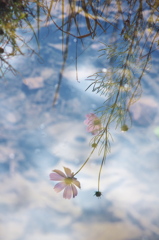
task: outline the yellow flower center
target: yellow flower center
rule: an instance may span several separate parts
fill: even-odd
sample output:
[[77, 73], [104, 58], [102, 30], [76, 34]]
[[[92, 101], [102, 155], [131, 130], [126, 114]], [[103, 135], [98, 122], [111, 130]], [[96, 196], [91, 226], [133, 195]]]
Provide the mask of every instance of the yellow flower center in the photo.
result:
[[93, 125], [100, 125], [101, 123], [100, 119], [95, 119], [93, 123], [95, 124]]
[[65, 178], [64, 181], [67, 185], [70, 185], [73, 181], [73, 179], [68, 177], [69, 178]]

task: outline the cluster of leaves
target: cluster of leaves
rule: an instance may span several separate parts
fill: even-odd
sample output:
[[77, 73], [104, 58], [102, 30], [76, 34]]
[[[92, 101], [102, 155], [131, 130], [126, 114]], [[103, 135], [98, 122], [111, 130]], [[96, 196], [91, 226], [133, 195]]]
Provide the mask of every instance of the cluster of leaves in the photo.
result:
[[29, 46], [27, 42], [24, 37], [21, 36], [23, 35], [17, 32], [19, 29], [23, 29], [23, 33], [30, 31], [28, 30], [30, 29], [36, 39], [38, 44], [38, 42], [37, 35], [34, 29], [33, 22], [33, 20], [40, 21], [38, 17], [39, 15], [39, 1], [17, 0], [7, 0], [9, 1], [0, 0], [0, 65], [1, 63], [0, 70], [0, 77], [3, 77], [5, 73], [9, 70], [15, 74], [16, 70], [10, 65], [9, 60], [12, 57], [18, 55], [25, 55], [22, 51], [22, 47], [24, 46], [31, 50], [33, 52], [34, 52]]
[[[113, 43], [107, 44], [103, 43], [105, 47], [99, 51], [103, 52], [100, 57], [105, 57], [109, 62], [109, 68], [107, 68], [105, 72], [101, 71], [96, 73], [89, 77], [92, 82], [88, 88], [91, 87], [94, 92], [105, 98], [103, 105], [96, 109], [95, 112], [99, 117], [104, 128], [97, 135], [92, 138], [91, 142], [93, 149], [90, 154], [90, 157], [99, 144], [99, 154], [103, 153], [98, 179], [98, 192], [99, 188], [101, 171], [108, 152], [110, 152], [110, 140], [112, 137], [110, 133], [110, 129], [113, 124], [116, 128], [120, 126], [121, 131], [127, 131], [131, 126], [130, 106], [140, 98], [142, 93], [142, 87], [141, 80], [146, 70], [150, 68], [151, 53], [158, 48], [159, 31], [158, 20], [159, 22], [158, 12], [156, 3], [151, 7], [148, 19], [144, 19], [143, 12], [148, 8], [144, 4], [144, 10], [141, 0], [137, 10], [134, 14], [129, 15], [128, 17], [124, 22], [124, 26], [119, 34], [119, 37]], [[130, 1], [134, 9], [135, 7], [136, 1]], [[124, 20], [124, 15], [120, 4], [120, 12]]]
[[104, 44], [106, 48], [99, 50], [102, 51], [102, 56], [106, 57], [109, 60], [110, 66], [105, 73], [101, 72], [98, 72], [91, 76], [93, 82], [88, 87], [93, 86], [93, 90], [105, 98], [104, 104], [96, 110], [96, 113], [101, 115], [101, 120], [106, 127], [103, 131], [103, 135], [107, 131], [108, 127], [112, 122], [116, 122], [116, 128], [120, 125], [121, 129], [124, 125], [131, 127], [131, 118], [129, 113], [129, 109], [132, 104], [140, 98], [142, 92], [141, 81], [142, 77], [145, 72], [150, 66], [149, 62], [151, 58], [151, 54], [154, 50], [158, 41], [159, 37], [158, 16], [154, 22], [152, 13], [151, 16], [151, 28], [153, 25], [154, 31], [149, 32], [150, 22], [150, 16], [146, 22], [141, 15], [143, 14], [142, 9], [140, 4], [138, 11], [132, 18], [132, 22], [128, 19], [124, 22], [124, 26], [121, 32], [121, 37], [111, 44]]
[[[158, 7], [159, 5], [157, 1], [148, 1], [139, 0], [141, 1], [131, 0], [123, 1], [119, 0], [107, 1], [94, 1], [82, 0], [76, 1], [62, 0], [56, 1], [52, 0], [48, 1], [44, 0], [0, 0], [0, 41], [1, 43], [0, 48], [1, 70], [3, 69], [2, 64], [6, 65], [10, 56], [14, 56], [18, 54], [22, 54], [21, 47], [18, 43], [24, 43], [21, 45], [27, 45], [27, 42], [18, 35], [16, 29], [21, 28], [28, 30], [30, 28], [38, 44], [38, 38], [40, 26], [40, 15], [42, 11], [46, 15], [45, 19], [47, 23], [51, 19], [58, 29], [62, 32], [63, 46], [66, 45], [64, 49], [64, 65], [66, 61], [68, 53], [69, 40], [71, 36], [80, 40], [82, 44], [84, 39], [88, 37], [94, 38], [99, 35], [108, 31], [108, 29], [112, 31], [112, 33], [119, 33], [118, 37], [123, 37], [126, 41], [137, 37], [139, 31], [140, 33], [140, 37], [136, 43], [137, 45], [142, 42], [142, 39], [145, 35], [145, 29], [150, 33], [147, 36], [147, 42], [142, 44], [144, 48], [149, 47], [148, 43], [150, 43], [155, 32], [158, 32], [158, 22], [159, 18], [158, 13]], [[54, 18], [54, 8], [56, 12], [56, 7], [59, 12], [59, 17]], [[10, 46], [12, 50], [7, 54], [5, 50], [6, 46]], [[33, 25], [33, 21], [37, 23], [38, 32], [36, 35], [35, 25]], [[149, 11], [148, 16], [144, 17], [144, 11]], [[61, 76], [64, 68], [62, 66]], [[124, 27], [121, 29], [122, 23]], [[59, 86], [61, 81], [59, 78]], [[8, 67], [11, 67], [8, 62]], [[157, 45], [158, 41], [156, 41]]]

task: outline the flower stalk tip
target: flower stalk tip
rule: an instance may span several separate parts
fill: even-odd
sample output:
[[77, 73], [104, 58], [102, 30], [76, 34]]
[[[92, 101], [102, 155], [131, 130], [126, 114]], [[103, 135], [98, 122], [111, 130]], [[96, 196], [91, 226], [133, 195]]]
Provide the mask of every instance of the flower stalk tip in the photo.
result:
[[96, 191], [94, 195], [95, 196], [99, 198], [103, 195], [102, 194], [100, 191]]

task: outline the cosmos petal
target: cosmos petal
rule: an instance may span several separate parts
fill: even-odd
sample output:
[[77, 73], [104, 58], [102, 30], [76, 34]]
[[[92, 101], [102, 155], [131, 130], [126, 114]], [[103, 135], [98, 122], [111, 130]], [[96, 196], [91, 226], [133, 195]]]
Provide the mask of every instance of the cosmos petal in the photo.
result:
[[69, 186], [66, 186], [65, 190], [64, 188], [63, 197], [66, 199], [70, 199], [72, 196], [72, 189], [71, 185], [67, 185]]
[[50, 175], [50, 180], [56, 181], [60, 181], [64, 180], [65, 177], [62, 176], [56, 173], [50, 173], [49, 177]]
[[67, 186], [64, 182], [59, 182], [61, 183], [57, 183], [54, 187], [54, 189], [57, 193], [61, 191]]
[[88, 113], [90, 114], [86, 114], [86, 118], [91, 119], [93, 119], [97, 117], [94, 113]]
[[71, 185], [73, 194], [73, 199], [76, 195], [77, 197], [78, 192], [75, 186], [73, 184]]
[[90, 125], [87, 127], [87, 132], [91, 132], [94, 131], [94, 127]]
[[91, 113], [86, 115], [86, 120], [84, 122], [85, 125], [87, 125], [87, 132], [89, 132], [93, 134], [94, 135], [98, 134], [102, 129], [101, 121], [95, 114]]
[[64, 170], [66, 174], [68, 177], [72, 177], [73, 175], [73, 174], [69, 168], [64, 167]]
[[87, 118], [85, 121], [84, 119], [84, 124], [87, 125], [89, 124], [89, 120]]
[[66, 176], [62, 171], [58, 170], [57, 171], [56, 169], [52, 171], [54, 172], [65, 178], [66, 178]]
[[73, 179], [73, 184], [74, 184], [79, 188], [81, 188], [80, 183], [78, 180]]
[[95, 135], [99, 133], [99, 130], [97, 130], [93, 127], [88, 127], [87, 130], [87, 132], [91, 132], [94, 136]]

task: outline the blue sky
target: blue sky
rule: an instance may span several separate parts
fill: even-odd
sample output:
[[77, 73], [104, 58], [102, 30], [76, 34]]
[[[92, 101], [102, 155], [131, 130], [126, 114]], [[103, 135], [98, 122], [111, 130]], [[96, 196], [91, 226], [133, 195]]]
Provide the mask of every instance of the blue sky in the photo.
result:
[[[159, 163], [158, 159], [159, 153], [159, 139], [154, 130], [159, 126], [158, 71], [156, 60], [156, 54], [153, 55], [153, 63], [149, 72], [144, 75], [142, 84], [143, 90], [142, 97], [131, 107], [132, 120], [133, 124], [128, 132], [123, 133], [118, 129], [110, 129], [114, 140], [111, 144], [111, 152], [108, 156], [102, 171], [101, 184], [102, 198], [98, 199], [93, 196], [97, 188], [97, 178], [102, 157], [95, 153], [87, 164], [77, 176], [82, 186], [77, 197], [71, 200], [64, 200], [61, 193], [57, 194], [53, 191], [54, 182], [49, 181], [49, 173], [54, 169], [61, 169], [65, 166], [76, 172], [86, 159], [91, 151], [89, 144], [92, 136], [86, 132], [86, 127], [83, 122], [87, 113], [91, 112], [103, 103], [103, 99], [90, 91], [85, 91], [88, 85], [86, 78], [94, 72], [107, 68], [106, 63], [97, 58], [101, 43], [97, 40], [79, 57], [78, 66], [79, 82], [76, 81], [76, 72], [74, 58], [70, 55], [65, 70], [57, 104], [52, 109], [52, 103], [62, 61], [60, 46], [61, 42], [60, 33], [57, 32], [54, 40], [50, 34], [41, 40], [41, 55], [43, 62], [39, 62], [37, 56], [28, 57], [21, 57], [11, 60], [21, 73], [17, 76], [7, 75], [6, 80], [0, 82], [0, 106], [1, 110], [0, 127], [0, 164], [1, 168], [0, 183], [0, 227], [1, 239], [10, 240], [68, 240], [81, 240], [85, 239], [92, 240], [98, 239], [103, 240], [159, 240], [159, 204], [158, 200], [159, 192], [158, 184], [159, 180]], [[70, 46], [75, 47], [75, 40], [70, 37]], [[36, 42], [31, 42], [33, 47]]]

